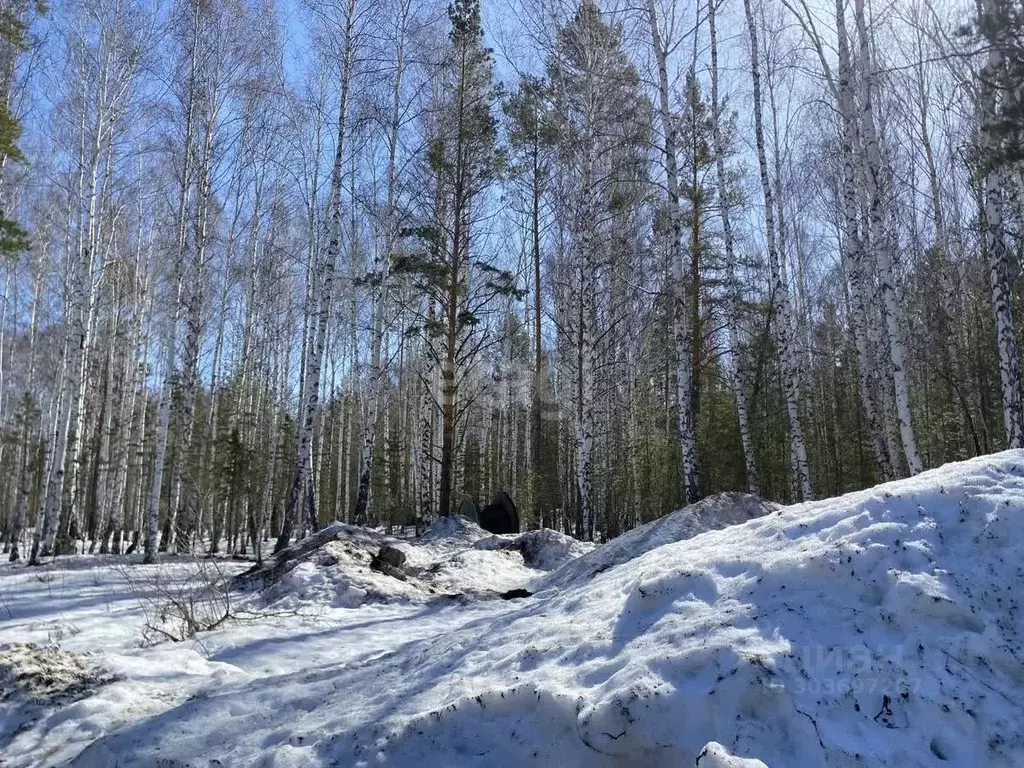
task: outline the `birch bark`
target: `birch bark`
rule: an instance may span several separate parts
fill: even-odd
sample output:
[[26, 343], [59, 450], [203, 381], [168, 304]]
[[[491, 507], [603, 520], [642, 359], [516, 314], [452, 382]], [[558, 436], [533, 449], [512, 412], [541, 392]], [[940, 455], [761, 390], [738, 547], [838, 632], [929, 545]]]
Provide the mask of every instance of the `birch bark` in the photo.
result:
[[734, 242], [731, 221], [731, 208], [725, 164], [725, 148], [721, 131], [722, 108], [719, 96], [719, 76], [716, 13], [716, 1], [712, 0], [708, 6], [708, 16], [711, 70], [712, 136], [715, 159], [718, 200], [720, 211], [729, 295], [727, 313], [730, 352], [732, 359], [729, 377], [736, 407], [749, 493], [759, 496], [759, 490], [756, 463], [749, 424], [747, 395], [740, 362], [739, 322], [740, 310], [740, 292], [735, 273], [735, 263]]
[[905, 349], [902, 334], [902, 312], [897, 298], [892, 268], [892, 256], [884, 230], [881, 187], [882, 159], [875, 124], [873, 93], [875, 75], [871, 58], [870, 41], [865, 19], [864, 0], [855, 0], [855, 16], [860, 42], [860, 59], [867, 70], [864, 74], [861, 107], [861, 128], [862, 132], [864, 172], [870, 204], [871, 245], [878, 274], [891, 365], [890, 374], [903, 450], [910, 474], [914, 475], [923, 470], [923, 463], [917, 448], [911, 413]]
[[684, 503], [690, 504], [700, 499], [696, 460], [693, 408], [693, 365], [694, 345], [693, 330], [688, 321], [687, 293], [683, 270], [682, 230], [677, 162], [677, 123], [670, 110], [670, 87], [667, 68], [668, 53], [660, 29], [654, 0], [648, 0], [647, 9], [658, 73], [659, 113], [663, 134], [663, 152], [666, 177], [669, 224], [668, 254], [673, 302], [673, 337], [676, 359], [676, 378], [677, 432], [680, 443], [680, 468]]
[[768, 258], [774, 296], [778, 302], [778, 312], [774, 324], [779, 349], [787, 416], [789, 425], [790, 450], [795, 465], [797, 486], [801, 499], [805, 501], [813, 498], [805, 440], [799, 413], [799, 390], [793, 350], [791, 306], [787, 287], [783, 279], [777, 246], [774, 217], [775, 203], [768, 172], [764, 138], [758, 33], [750, 0], [743, 0], [751, 51], [751, 73], [753, 89], [753, 113], [756, 147], [763, 198]]
[[190, 65], [186, 89], [184, 116], [183, 164], [176, 216], [176, 246], [173, 277], [174, 308], [166, 333], [164, 344], [163, 379], [158, 407], [153, 473], [145, 515], [144, 562], [153, 563], [160, 545], [159, 510], [169, 436], [173, 390], [176, 380], [176, 368], [178, 329], [183, 311], [184, 258], [187, 239], [187, 218], [193, 175], [196, 110], [200, 46], [201, 16], [201, 3], [195, 3], [192, 14], [190, 44]]
[[[997, 165], [1001, 142], [994, 125], [998, 122], [999, 103], [997, 85], [1003, 80], [1005, 65], [1003, 48], [1005, 43], [995, 31], [989, 33], [989, 50], [980, 77], [981, 142], [989, 164], [983, 175], [983, 236], [988, 265], [991, 304], [995, 317], [1003, 415], [1007, 447], [1024, 448], [1024, 410], [1022, 406], [1019, 350], [1011, 308], [1011, 292], [1008, 270], [1010, 251], [1004, 225], [1003, 208], [1007, 194], [1008, 180]], [[995, 0], [983, 0], [982, 11], [993, 15]]]
[[350, 88], [354, 66], [356, 0], [348, 0], [345, 11], [343, 60], [341, 65], [340, 94], [336, 144], [332, 170], [329, 200], [328, 237], [321, 267], [323, 273], [315, 275], [314, 279], [321, 283], [315, 329], [312, 334], [312, 346], [305, 363], [305, 376], [299, 422], [300, 426], [294, 473], [280, 533], [275, 546], [275, 553], [288, 546], [298, 520], [300, 502], [307, 511], [307, 521], [315, 528], [316, 520], [309, 519], [308, 490], [313, 430], [319, 398], [320, 382], [329, 317], [332, 305], [334, 276], [342, 235], [342, 175], [347, 135]]
[[397, 209], [397, 155], [402, 109], [402, 91], [406, 65], [405, 53], [406, 28], [411, 4], [407, 1], [402, 3], [396, 32], [395, 69], [387, 139], [388, 151], [386, 207], [383, 224], [383, 243], [375, 254], [371, 280], [371, 304], [372, 310], [370, 376], [371, 391], [364, 429], [358, 486], [354, 517], [356, 524], [364, 524], [368, 516], [370, 504], [372, 470], [378, 418], [388, 379], [386, 358], [381, 356], [385, 330], [385, 317], [392, 252], [398, 232]]
[[859, 230], [856, 161], [857, 132], [852, 80], [853, 76], [843, 1], [836, 0], [836, 19], [838, 43], [838, 81], [835, 92], [841, 123], [841, 143], [842, 175], [840, 189], [844, 227], [842, 241], [842, 260], [850, 288], [851, 312], [851, 324], [858, 357], [858, 382], [861, 401], [876, 462], [886, 480], [893, 479], [895, 475], [883, 427], [878, 416], [880, 405], [875, 396], [873, 380], [874, 360], [870, 350], [866, 300], [865, 295], [864, 252]]

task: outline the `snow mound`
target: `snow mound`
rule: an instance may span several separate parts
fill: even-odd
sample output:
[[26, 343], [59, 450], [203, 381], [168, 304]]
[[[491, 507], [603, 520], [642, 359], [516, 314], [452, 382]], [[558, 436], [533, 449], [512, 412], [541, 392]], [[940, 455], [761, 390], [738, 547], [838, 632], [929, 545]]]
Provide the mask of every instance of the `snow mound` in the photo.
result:
[[535, 584], [535, 589], [560, 588], [588, 581], [596, 575], [629, 561], [647, 552], [667, 544], [691, 538], [704, 532], [742, 523], [766, 515], [780, 507], [750, 494], [728, 492], [715, 495], [620, 535], [589, 553], [579, 557]]
[[[583, 583], [574, 583], [491, 627], [469, 655], [458, 652], [470, 639], [453, 635], [446, 646], [429, 649], [440, 656], [418, 680], [405, 683], [434, 707], [353, 730], [354, 756], [368, 764], [412, 765], [433, 755], [459, 755], [458, 765], [486, 765], [499, 753], [508, 765], [611, 766], [693, 766], [700, 754], [723, 765], [753, 766], [707, 745], [710, 737], [734, 753], [773, 766], [1024, 766], [1024, 616], [1024, 451], [1015, 451], [942, 468], [913, 478], [831, 500], [794, 506], [737, 526], [654, 548]], [[445, 685], [429, 685], [439, 675]]]
[[482, 528], [479, 524], [461, 516], [453, 515], [452, 516], [440, 517], [432, 521], [427, 529], [421, 537], [421, 541], [430, 542], [439, 542], [453, 539], [459, 542], [470, 543], [493, 535]]
[[[556, 766], [560, 768], [664, 768], [679, 766], [879, 768], [1022, 768], [1024, 756], [1024, 450], [964, 462], [839, 498], [788, 507], [741, 524], [658, 546], [639, 539], [630, 558], [527, 600], [455, 606], [419, 618], [438, 622], [434, 632], [391, 644], [386, 652], [354, 654], [342, 661], [236, 681], [98, 738], [70, 764], [85, 767], [177, 765], [329, 766]], [[367, 616], [352, 631], [395, 635], [394, 615], [381, 617]], [[340, 629], [336, 643], [345, 645], [348, 629]]]
[[[592, 548], [554, 531], [531, 531], [518, 536], [496, 537], [464, 518], [450, 517], [436, 520], [425, 535], [417, 539], [399, 539], [378, 531], [337, 523], [330, 525], [311, 538], [292, 545], [277, 558], [236, 578], [236, 587], [260, 587], [256, 598], [264, 605], [286, 610], [298, 609], [312, 605], [354, 609], [368, 603], [423, 603], [441, 599], [492, 598], [507, 591], [528, 586], [538, 576]], [[406, 558], [398, 576], [375, 569], [371, 562], [383, 546], [400, 550]]]
[[299, 608], [308, 604], [327, 605], [334, 607], [355, 608], [369, 602], [402, 601], [421, 600], [425, 592], [417, 586], [369, 568], [373, 557], [383, 544], [372, 543], [368, 546], [354, 538], [345, 537], [326, 544], [286, 573], [262, 593], [261, 598], [265, 603], [278, 609]]
[[513, 589], [525, 587], [540, 572], [527, 566], [517, 551], [467, 549], [444, 557], [419, 570], [410, 569], [411, 578], [423, 584], [438, 593], [449, 595], [458, 594], [468, 597], [483, 598], [492, 598], [496, 595]]
[[551, 571], [593, 550], [594, 545], [550, 529], [531, 530], [517, 535], [496, 535], [476, 541], [473, 546], [477, 549], [490, 550], [515, 550], [521, 553], [524, 563], [529, 567], [544, 571]]
[[409, 547], [402, 541], [375, 530], [335, 522], [311, 536], [292, 545], [265, 562], [234, 578], [234, 588], [255, 592], [252, 599], [262, 604], [285, 610], [299, 608], [310, 603], [339, 607], [357, 607], [366, 602], [392, 600], [407, 600], [421, 596], [422, 591], [400, 580], [369, 568], [373, 557], [385, 545], [405, 551]]
[[696, 762], [697, 768], [768, 768], [762, 761], [737, 757], [729, 754], [727, 750], [720, 744], [716, 742], [711, 742], [706, 745], [698, 756]]

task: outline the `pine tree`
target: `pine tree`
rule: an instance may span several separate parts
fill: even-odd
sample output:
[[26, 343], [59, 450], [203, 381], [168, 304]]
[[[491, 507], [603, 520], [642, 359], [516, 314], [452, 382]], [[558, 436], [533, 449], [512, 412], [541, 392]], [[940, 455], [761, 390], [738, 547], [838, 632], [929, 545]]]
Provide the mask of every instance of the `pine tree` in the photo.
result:
[[[433, 192], [425, 208], [422, 225], [408, 230], [419, 244], [419, 250], [396, 261], [395, 270], [413, 276], [426, 299], [427, 311], [416, 328], [440, 374], [441, 441], [438, 512], [443, 517], [454, 513], [453, 497], [457, 489], [458, 460], [470, 402], [469, 379], [482, 350], [495, 340], [485, 321], [494, 297], [517, 293], [512, 274], [496, 265], [496, 255], [482, 252], [474, 241], [484, 196], [506, 167], [505, 154], [498, 143], [496, 109], [501, 102], [502, 90], [494, 83], [492, 51], [484, 46], [479, 3], [474, 0], [458, 0], [447, 9], [451, 27], [445, 59], [436, 83], [424, 171]], [[437, 316], [429, 315], [436, 306]]]

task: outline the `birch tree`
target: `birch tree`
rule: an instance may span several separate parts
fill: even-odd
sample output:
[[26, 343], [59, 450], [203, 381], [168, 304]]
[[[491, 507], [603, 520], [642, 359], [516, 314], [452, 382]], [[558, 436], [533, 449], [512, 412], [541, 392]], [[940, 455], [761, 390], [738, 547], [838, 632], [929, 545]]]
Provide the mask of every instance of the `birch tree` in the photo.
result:
[[342, 42], [339, 72], [339, 101], [333, 164], [331, 172], [323, 253], [318, 255], [319, 262], [311, 277], [317, 289], [313, 294], [315, 300], [307, 309], [308, 345], [305, 351], [299, 415], [299, 431], [294, 474], [275, 551], [282, 549], [289, 543], [295, 527], [300, 520], [300, 503], [305, 511], [303, 522], [314, 528], [318, 526], [314, 510], [307, 504], [314, 423], [319, 400], [320, 382], [334, 290], [335, 273], [342, 242], [342, 174], [348, 135], [349, 97], [355, 68], [358, 39], [356, 32], [358, 6], [356, 0], [346, 0], [342, 22]]
[[728, 179], [725, 163], [726, 151], [723, 123], [725, 119], [723, 102], [720, 98], [717, 25], [717, 3], [712, 0], [708, 6], [708, 24], [710, 51], [711, 84], [712, 135], [713, 153], [715, 160], [716, 184], [722, 229], [722, 235], [726, 268], [726, 282], [729, 295], [726, 307], [730, 354], [734, 357], [730, 379], [736, 408], [749, 492], [759, 495], [756, 462], [749, 423], [748, 399], [741, 369], [741, 353], [739, 337], [740, 289], [735, 269], [736, 258], [731, 213], [731, 203]]
[[683, 268], [683, 251], [679, 185], [677, 166], [677, 120], [670, 108], [670, 84], [668, 72], [668, 46], [676, 42], [664, 40], [654, 0], [648, 0], [647, 9], [658, 76], [658, 109], [663, 137], [663, 151], [667, 193], [668, 235], [668, 253], [671, 279], [670, 292], [673, 298], [673, 335], [676, 357], [676, 384], [677, 426], [679, 438], [684, 502], [688, 504], [697, 501], [700, 497], [696, 460], [693, 399], [694, 389], [694, 329], [690, 319]]
[[[80, 536], [78, 474], [84, 445], [81, 438], [87, 388], [87, 364], [95, 330], [96, 306], [107, 251], [104, 241], [104, 185], [108, 180], [110, 156], [132, 99], [134, 82], [145, 51], [140, 38], [147, 33], [141, 22], [145, 18], [135, 7], [116, 3], [112, 7], [102, 3], [94, 9], [92, 29], [67, 29], [63, 36], [67, 49], [69, 82], [79, 89], [68, 98], [69, 124], [76, 127], [75, 192], [69, 194], [68, 221], [72, 224], [66, 244], [69, 268], [66, 286], [64, 357], [56, 419], [52, 427], [44, 503], [34, 536], [31, 561], [52, 555], [59, 530], [65, 550]], [[63, 515], [66, 490], [68, 502], [67, 513]], [[72, 473], [66, 487], [66, 472]]]
[[371, 273], [366, 277], [370, 286], [371, 322], [370, 367], [371, 389], [365, 422], [356, 501], [353, 517], [358, 524], [366, 521], [369, 510], [374, 448], [378, 418], [384, 395], [387, 373], [387, 361], [382, 353], [392, 257], [401, 224], [398, 206], [398, 155], [401, 123], [405, 109], [403, 102], [403, 90], [406, 66], [406, 42], [411, 12], [410, 0], [399, 0], [396, 15], [394, 34], [394, 63], [395, 69], [386, 123], [387, 164], [386, 169], [386, 197], [378, 224], [381, 238], [376, 250]]
[[778, 303], [777, 314], [773, 320], [779, 352], [779, 362], [782, 373], [791, 452], [799, 494], [802, 500], [811, 500], [813, 496], [805, 440], [799, 410], [799, 390], [797, 364], [792, 333], [791, 305], [788, 287], [783, 280], [782, 267], [777, 248], [775, 222], [775, 200], [769, 177], [765, 148], [760, 70], [761, 66], [757, 24], [754, 15], [751, 0], [743, 0], [750, 47], [750, 62], [753, 93], [753, 120], [761, 188], [764, 201], [764, 212], [767, 253], [772, 285], [772, 295]]
[[982, 154], [982, 180], [983, 194], [982, 223], [984, 243], [988, 266], [991, 303], [995, 319], [1003, 418], [1007, 445], [1011, 448], [1024, 447], [1024, 408], [1022, 402], [1019, 345], [1011, 309], [1011, 294], [1008, 270], [1009, 250], [1004, 222], [1004, 204], [1011, 193], [1009, 177], [999, 160], [1005, 156], [1002, 144], [1006, 137], [1000, 108], [1008, 106], [1010, 90], [1007, 81], [1006, 51], [1008, 26], [999, 22], [1002, 18], [997, 0], [986, 0], [980, 6], [979, 25], [988, 47], [984, 65], [979, 75], [980, 138]]
[[593, 538], [595, 510], [593, 474], [598, 425], [596, 401], [603, 347], [610, 341], [607, 330], [598, 326], [599, 295], [603, 270], [616, 257], [607, 234], [616, 209], [614, 179], [617, 160], [628, 164], [631, 150], [648, 142], [650, 105], [638, 91], [639, 76], [623, 51], [621, 28], [605, 23], [597, 4], [585, 0], [568, 23], [558, 31], [557, 46], [547, 60], [548, 77], [552, 85], [559, 138], [559, 151], [572, 192], [566, 206], [570, 258], [565, 266], [567, 283], [561, 288], [568, 305], [562, 315], [565, 335], [571, 341], [571, 357], [564, 362], [573, 383], [572, 403], [579, 534], [586, 539]]
[[876, 130], [874, 111], [875, 74], [872, 70], [871, 42], [866, 22], [863, 0], [855, 0], [855, 15], [860, 43], [860, 61], [867, 71], [862, 75], [861, 114], [860, 124], [863, 144], [863, 176], [866, 182], [869, 204], [870, 244], [878, 274], [888, 346], [891, 377], [904, 455], [910, 475], [918, 474], [924, 467], [918, 451], [912, 421], [900, 306], [896, 296], [889, 237], [886, 232], [882, 218], [882, 186], [883, 163]]

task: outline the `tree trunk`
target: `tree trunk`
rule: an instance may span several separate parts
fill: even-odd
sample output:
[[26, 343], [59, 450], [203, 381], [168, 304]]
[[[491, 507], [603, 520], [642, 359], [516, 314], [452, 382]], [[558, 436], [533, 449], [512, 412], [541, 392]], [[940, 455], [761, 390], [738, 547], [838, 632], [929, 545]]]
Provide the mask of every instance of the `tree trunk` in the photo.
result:
[[[666, 176], [669, 225], [668, 255], [670, 268], [673, 321], [673, 337], [676, 359], [676, 379], [677, 433], [680, 444], [680, 470], [682, 481], [682, 497], [685, 504], [695, 503], [700, 497], [696, 460], [694, 418], [694, 372], [693, 363], [696, 345], [694, 330], [689, 321], [683, 268], [682, 227], [680, 218], [679, 184], [676, 159], [677, 147], [677, 134], [676, 121], [670, 111], [670, 87], [667, 70], [667, 53], [659, 28], [654, 0], [648, 0], [648, 15], [652, 33], [652, 42], [658, 70], [659, 112], [664, 139], [663, 151]], [[693, 247], [698, 246], [695, 222]]]
[[739, 340], [740, 288], [735, 275], [735, 263], [734, 242], [731, 221], [731, 208], [725, 164], [725, 154], [720, 123], [721, 117], [721, 107], [719, 97], [718, 57], [715, 1], [708, 5], [711, 69], [711, 84], [713, 153], [715, 157], [718, 200], [721, 215], [729, 297], [727, 311], [730, 353], [732, 360], [729, 379], [736, 407], [749, 493], [759, 495], [756, 463], [749, 424], [747, 395], [741, 367], [741, 349]]
[[[391, 110], [388, 133], [387, 202], [383, 226], [384, 230], [383, 245], [377, 249], [370, 279], [372, 316], [371, 331], [370, 398], [364, 430], [359, 479], [354, 517], [355, 524], [365, 524], [369, 510], [374, 447], [379, 413], [388, 381], [387, 360], [381, 357], [385, 330], [385, 318], [391, 262], [391, 254], [397, 234], [398, 199], [397, 174], [397, 154], [403, 104], [401, 100], [405, 67], [404, 44], [404, 17], [396, 49], [396, 72], [393, 86]], [[408, 8], [406, 4], [405, 11], [407, 17]]]
[[883, 232], [881, 186], [882, 161], [875, 128], [872, 97], [874, 74], [870, 56], [870, 41], [864, 17], [864, 0], [855, 0], [856, 20], [860, 41], [862, 62], [869, 71], [864, 73], [861, 125], [864, 145], [864, 171], [870, 203], [871, 244], [878, 272], [891, 366], [891, 377], [902, 444], [910, 475], [914, 475], [923, 470], [923, 463], [917, 448], [912, 422], [906, 366], [906, 356], [902, 336], [900, 304], [897, 299], [892, 271], [892, 257]]
[[[991, 303], [995, 317], [1003, 416], [1007, 448], [1024, 448], [1024, 411], [1022, 407], [1019, 349], [1011, 309], [1011, 288], [1008, 273], [1010, 251], [1004, 226], [1003, 207], [1007, 192], [1008, 180], [999, 166], [1000, 139], [997, 134], [998, 110], [997, 86], [1004, 78], [1004, 43], [998, 34], [990, 32], [987, 59], [980, 76], [981, 137], [986, 157], [982, 184], [984, 192], [982, 229], [988, 265]], [[983, 0], [983, 12], [994, 15], [995, 0]]]
[[[306, 374], [299, 417], [299, 433], [294, 476], [289, 493], [281, 531], [275, 547], [275, 553], [287, 547], [298, 519], [299, 503], [306, 503], [309, 481], [310, 457], [315, 417], [319, 399], [320, 379], [333, 294], [334, 274], [342, 236], [341, 215], [342, 171], [347, 133], [348, 102], [354, 58], [355, 0], [347, 0], [345, 21], [344, 59], [342, 65], [336, 147], [331, 179], [329, 227], [328, 240], [321, 266], [322, 274], [314, 275], [314, 279], [322, 280], [316, 323], [310, 353], [306, 362]], [[307, 518], [311, 524], [316, 524], [307, 505]]]
[[789, 425], [790, 449], [796, 466], [797, 484], [801, 500], [806, 501], [813, 498], [805, 441], [799, 413], [799, 390], [792, 336], [791, 308], [787, 286], [783, 280], [776, 243], [774, 216], [775, 204], [768, 174], [768, 167], [765, 153], [760, 75], [760, 58], [757, 29], [750, 0], [743, 0], [751, 48], [751, 74], [753, 86], [753, 105], [756, 146], [764, 205], [765, 224], [769, 266], [771, 272], [773, 293], [779, 304], [779, 313], [775, 320], [776, 335], [779, 348], [787, 416]]

